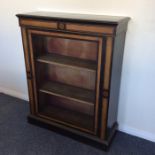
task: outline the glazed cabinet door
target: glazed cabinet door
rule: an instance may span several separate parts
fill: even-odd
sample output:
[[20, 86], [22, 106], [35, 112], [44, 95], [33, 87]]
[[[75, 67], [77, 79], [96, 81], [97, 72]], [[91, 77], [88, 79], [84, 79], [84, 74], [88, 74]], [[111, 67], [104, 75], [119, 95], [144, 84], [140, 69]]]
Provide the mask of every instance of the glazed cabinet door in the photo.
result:
[[53, 32], [30, 29], [28, 29], [27, 33], [29, 49], [29, 56], [31, 64], [32, 71], [32, 75], [34, 98], [33, 102], [35, 105], [34, 107], [35, 115], [44, 119], [47, 119], [64, 125], [70, 127], [96, 135], [98, 134], [98, 119], [100, 91], [100, 82], [102, 54], [103, 54], [102, 50], [104, 43], [102, 38], [100, 37], [84, 35], [71, 34], [60, 32]]

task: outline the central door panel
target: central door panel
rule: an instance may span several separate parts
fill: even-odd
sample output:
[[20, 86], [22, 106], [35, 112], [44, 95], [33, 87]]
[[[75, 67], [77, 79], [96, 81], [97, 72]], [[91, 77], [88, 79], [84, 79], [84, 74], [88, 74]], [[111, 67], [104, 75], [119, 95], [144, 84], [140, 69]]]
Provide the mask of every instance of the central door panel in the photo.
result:
[[28, 31], [30, 43], [31, 57], [34, 81], [35, 85], [34, 85], [36, 100], [36, 110], [39, 117], [45, 118], [61, 124], [75, 128], [93, 134], [97, 134], [98, 126], [98, 121], [99, 93], [100, 73], [102, 46], [102, 38], [90, 36], [79, 35], [54, 32], [50, 32], [35, 30], [30, 30]]

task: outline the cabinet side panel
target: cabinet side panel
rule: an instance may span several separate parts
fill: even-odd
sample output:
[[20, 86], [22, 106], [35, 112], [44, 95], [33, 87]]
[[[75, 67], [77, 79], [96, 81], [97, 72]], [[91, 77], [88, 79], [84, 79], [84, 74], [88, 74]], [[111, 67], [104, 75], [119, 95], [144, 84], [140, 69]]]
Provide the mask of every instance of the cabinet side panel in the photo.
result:
[[22, 38], [24, 51], [25, 62], [26, 68], [27, 79], [28, 89], [29, 96], [30, 108], [31, 114], [34, 114], [35, 112], [34, 106], [33, 102], [34, 104], [33, 90], [33, 86], [31, 78], [31, 68], [29, 56], [28, 42], [27, 39], [28, 41], [26, 29], [27, 28], [21, 27]]
[[112, 62], [111, 78], [110, 87], [109, 105], [108, 112], [108, 119], [107, 126], [108, 128], [112, 128], [112, 127], [117, 120], [118, 103], [119, 99], [119, 93], [121, 77], [122, 66], [123, 58], [124, 48], [125, 38], [126, 32], [124, 32], [116, 36], [116, 37], [114, 41], [113, 55]]

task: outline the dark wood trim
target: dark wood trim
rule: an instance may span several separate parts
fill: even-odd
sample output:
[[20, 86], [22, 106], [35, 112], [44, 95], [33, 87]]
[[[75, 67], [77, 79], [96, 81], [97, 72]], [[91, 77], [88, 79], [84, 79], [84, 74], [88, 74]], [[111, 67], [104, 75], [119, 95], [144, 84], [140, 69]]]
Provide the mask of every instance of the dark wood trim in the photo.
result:
[[57, 120], [59, 119], [54, 119], [50, 117], [43, 115], [39, 113], [36, 115], [39, 116], [41, 118], [52, 121], [53, 122], [59, 123], [67, 127], [69, 127], [80, 130], [80, 131], [84, 131], [86, 133], [93, 134], [91, 135], [96, 135], [96, 133], [94, 131], [88, 130], [84, 128], [79, 127], [75, 125], [73, 125], [69, 123], [67, 123], [63, 121]]
[[104, 78], [103, 89], [109, 90], [110, 78], [111, 66], [112, 50], [113, 38], [111, 37], [107, 37], [106, 47], [105, 62], [104, 74]]
[[53, 21], [70, 22], [85, 23], [107, 25], [114, 25], [116, 26], [120, 24], [126, 22], [127, 24], [130, 19], [129, 17], [119, 17], [115, 16], [97, 15], [80, 14], [72, 13], [66, 13], [48, 12], [35, 12], [31, 13], [24, 13], [15, 15], [19, 18], [26, 19], [31, 19], [51, 21], [51, 20]]
[[118, 129], [118, 124], [119, 123], [115, 122], [112, 127], [111, 130], [111, 131], [107, 139], [108, 145], [111, 145], [113, 138], [114, 140], [114, 136], [115, 136]]
[[28, 31], [30, 32], [28, 33], [42, 35], [49, 36], [65, 38], [69, 38], [81, 40], [92, 41], [99, 41], [100, 40], [99, 37], [91, 36], [79, 35], [73, 34], [75, 33], [70, 34], [64, 33], [55, 32], [41, 31], [29, 29]]
[[[28, 71], [31, 75], [31, 73], [30, 59], [28, 45], [27, 32], [26, 28], [21, 28], [22, 39], [23, 43], [24, 54], [26, 69], [26, 74]], [[28, 76], [27, 78], [28, 90], [29, 96], [30, 110], [31, 114], [35, 114], [34, 102], [33, 87], [32, 78], [31, 80]]]
[[32, 124], [32, 125], [36, 125], [42, 128], [47, 129], [54, 132], [58, 133], [64, 136], [68, 136], [68, 137], [76, 140], [85, 144], [92, 145], [90, 146], [95, 147], [102, 150], [106, 151], [108, 148], [109, 147], [107, 142], [106, 141], [102, 142], [98, 141], [98, 140], [95, 136], [82, 132], [81, 132], [77, 130], [72, 129], [74, 128], [67, 127], [60, 124], [57, 124], [57, 123], [46, 120], [44, 121], [43, 119], [30, 115], [28, 117], [28, 122]]
[[112, 144], [112, 139], [113, 139], [115, 134], [117, 130], [117, 123], [113, 126], [112, 131], [109, 136], [108, 140], [102, 140], [93, 135], [88, 134], [66, 126], [53, 122], [49, 121], [49, 120], [34, 116], [35, 115], [29, 115], [28, 118], [28, 122], [35, 125], [42, 127], [46, 129], [51, 130], [55, 132], [59, 132], [61, 134], [65, 136], [69, 136], [69, 137], [77, 140], [86, 144], [93, 145], [91, 146], [107, 151], [110, 146], [111, 142]]
[[100, 79], [99, 84], [100, 82], [99, 86], [100, 84], [99, 89], [99, 95], [100, 93], [99, 98], [99, 99], [98, 103], [99, 101], [98, 112], [98, 135], [100, 138], [101, 132], [102, 120], [101, 116], [102, 118], [102, 94], [103, 90], [102, 86], [104, 78], [104, 70], [105, 60], [106, 46], [106, 37], [103, 37], [102, 40], [103, 40], [102, 43], [102, 55], [100, 59], [101, 59], [100, 72]]
[[[104, 37], [103, 36], [107, 37], [105, 36], [109, 37], [107, 36], [112, 37], [114, 38], [116, 36], [113, 34], [100, 33], [94, 32], [80, 31], [75, 31], [77, 30], [73, 31], [68, 30], [64, 29], [66, 30], [59, 29], [56, 29], [46, 28], [46, 31], [49, 32], [57, 32], [69, 34], [73, 34], [87, 36]], [[23, 27], [27, 27], [28, 29], [41, 31], [45, 31], [45, 28], [40, 27], [28, 26], [21, 26]], [[117, 29], [113, 30], [116, 31], [116, 30]]]
[[23, 44], [24, 54], [25, 58], [24, 56], [25, 59], [26, 71], [29, 72], [31, 71], [30, 67], [29, 56], [28, 48], [27, 37], [26, 28], [21, 28], [22, 38]]
[[83, 24], [62, 22], [46, 21], [39, 20], [25, 19], [20, 19], [19, 22], [20, 26], [26, 26], [46, 28], [59, 30], [63, 30], [74, 31], [72, 32], [76, 31], [89, 33], [98, 33], [102, 34], [113, 35], [115, 31], [115, 27], [113, 26], [103, 26], [97, 25]]
[[108, 100], [104, 98], [102, 100], [102, 111], [101, 122], [102, 120], [101, 127], [101, 131], [100, 138], [104, 140], [106, 139], [106, 135], [108, 134], [106, 134], [107, 130], [106, 132], [107, 124], [107, 114], [108, 104]]
[[30, 32], [29, 34], [29, 29], [27, 33], [29, 42], [28, 41], [30, 54], [30, 59], [32, 70], [32, 78], [33, 76], [32, 80], [33, 82], [32, 81], [33, 85], [34, 99], [34, 103], [33, 103], [35, 106], [35, 110], [37, 114], [38, 112], [38, 97], [37, 92], [36, 77], [35, 69], [34, 58], [33, 51], [32, 42], [32, 38]]
[[99, 110], [99, 106], [100, 102], [99, 104], [100, 98], [100, 83], [101, 73], [101, 69], [102, 63], [101, 65], [102, 61], [102, 56], [103, 52], [102, 54], [103, 39], [101, 37], [99, 41], [98, 54], [98, 63], [97, 67], [98, 65], [97, 69], [96, 80], [96, 96], [95, 111], [95, 131], [97, 134], [98, 126], [98, 119], [99, 113], [98, 115]]

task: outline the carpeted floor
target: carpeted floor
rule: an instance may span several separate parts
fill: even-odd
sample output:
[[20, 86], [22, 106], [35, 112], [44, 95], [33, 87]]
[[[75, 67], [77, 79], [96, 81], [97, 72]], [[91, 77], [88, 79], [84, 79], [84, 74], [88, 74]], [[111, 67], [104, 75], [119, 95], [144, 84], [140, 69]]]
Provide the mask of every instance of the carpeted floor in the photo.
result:
[[26, 117], [29, 112], [29, 110], [27, 102], [19, 99], [2, 94], [0, 94], [0, 155], [106, 155], [104, 154], [111, 155], [155, 155], [155, 143], [150, 142], [139, 138], [135, 137], [119, 132], [116, 136], [110, 148], [109, 152], [105, 152], [87, 145], [76, 141], [67, 137], [57, 134], [53, 132], [27, 123]]

